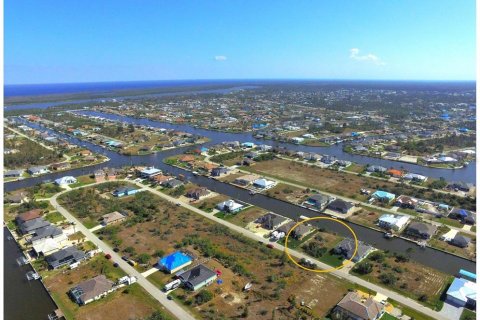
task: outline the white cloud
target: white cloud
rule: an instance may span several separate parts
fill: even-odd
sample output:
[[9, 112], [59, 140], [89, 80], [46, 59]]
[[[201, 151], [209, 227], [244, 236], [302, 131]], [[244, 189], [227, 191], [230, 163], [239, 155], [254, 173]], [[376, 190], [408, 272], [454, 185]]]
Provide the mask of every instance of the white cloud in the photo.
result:
[[219, 56], [215, 56], [214, 59], [217, 61], [223, 61], [227, 60], [227, 57], [222, 55], [217, 55]]
[[364, 55], [360, 55], [360, 50], [357, 48], [354, 48], [350, 49], [350, 58], [354, 60], [360, 61], [364, 61], [373, 63], [377, 65], [382, 65], [380, 66], [386, 65], [386, 63], [382, 61], [379, 57], [371, 53], [366, 54]]

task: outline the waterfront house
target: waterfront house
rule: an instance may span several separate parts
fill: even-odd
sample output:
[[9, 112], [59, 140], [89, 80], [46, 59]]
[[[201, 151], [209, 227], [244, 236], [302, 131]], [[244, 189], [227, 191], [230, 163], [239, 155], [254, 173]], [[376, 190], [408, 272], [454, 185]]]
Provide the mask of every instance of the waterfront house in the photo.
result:
[[228, 168], [222, 167], [216, 167], [218, 168], [213, 168], [211, 171], [211, 176], [218, 177], [228, 174], [229, 170]]
[[392, 169], [387, 170], [387, 174], [392, 175], [390, 176], [398, 178], [402, 177], [403, 173], [401, 170], [395, 169], [392, 168]]
[[25, 170], [9, 170], [4, 173], [4, 177], [7, 178], [18, 178], [22, 176], [24, 171]]
[[117, 197], [121, 197], [125, 196], [132, 195], [140, 191], [140, 189], [136, 189], [132, 187], [122, 187], [117, 189], [112, 192], [113, 196]]
[[353, 259], [351, 260], [356, 263], [360, 261], [366, 257], [369, 253], [375, 250], [374, 248], [370, 246], [365, 244], [361, 241], [358, 241], [358, 248], [356, 253], [354, 257], [352, 257], [355, 250], [355, 241], [351, 238], [345, 238], [339, 243], [337, 245], [333, 250], [335, 254], [343, 256], [345, 259]]
[[44, 227], [36, 229], [33, 234], [33, 237], [28, 241], [33, 245], [48, 238], [57, 240], [58, 242], [62, 242], [67, 240], [67, 238], [62, 229], [52, 225], [49, 225]]
[[375, 320], [379, 319], [383, 316], [384, 310], [384, 306], [380, 303], [376, 301], [371, 297], [365, 298], [356, 292], [348, 292], [336, 306], [333, 311], [331, 317], [333, 319], [343, 319], [366, 320]]
[[42, 217], [41, 216], [42, 210], [40, 209], [33, 209], [19, 214], [17, 215], [16, 220], [17, 224], [20, 224], [25, 222], [28, 221]]
[[161, 174], [161, 170], [154, 167], [147, 167], [145, 168], [139, 172], [140, 177], [143, 178], [148, 179], [160, 174]]
[[291, 229], [296, 225], [296, 222], [292, 221], [288, 221], [290, 222], [285, 223], [275, 230], [280, 233], [284, 233], [286, 235], [291, 231], [291, 237], [296, 239], [299, 240], [303, 239], [306, 235], [310, 233], [313, 229], [304, 224], [301, 224], [296, 227], [292, 231]]
[[127, 215], [125, 214], [123, 214], [117, 211], [113, 211], [115, 212], [108, 213], [103, 215], [102, 218], [102, 225], [106, 226], [109, 225], [119, 223], [124, 221], [127, 219]]
[[271, 212], [268, 213], [260, 217], [256, 220], [255, 219], [255, 223], [261, 224], [262, 228], [269, 230], [274, 230], [278, 228], [283, 224], [289, 220], [289, 219]]
[[165, 183], [170, 180], [174, 179], [174, 177], [172, 176], [168, 176], [160, 174], [153, 177], [152, 180], [157, 184], [163, 185], [163, 183]]
[[188, 155], [183, 155], [177, 160], [184, 163], [191, 163], [195, 161], [195, 157], [192, 155], [186, 154]]
[[77, 182], [77, 180], [75, 177], [71, 176], [65, 176], [55, 180], [55, 183], [60, 186], [63, 187], [63, 186], [67, 186], [71, 184], [73, 184]]
[[217, 273], [209, 268], [202, 264], [199, 265], [178, 275], [178, 277], [187, 288], [193, 291], [195, 291], [214, 282], [217, 278]]
[[463, 278], [455, 278], [446, 293], [446, 302], [455, 306], [460, 307], [467, 307], [475, 310], [476, 304], [477, 284], [473, 282]]
[[412, 173], [408, 173], [403, 176], [403, 179], [408, 180], [419, 182], [423, 182], [427, 181], [428, 177], [418, 174]]
[[33, 219], [18, 224], [19, 229], [22, 234], [33, 234], [36, 230], [50, 225], [50, 222], [46, 221], [41, 217]]
[[65, 170], [70, 168], [71, 167], [70, 163], [66, 162], [63, 162], [59, 163], [55, 163], [51, 165], [50, 166], [51, 169], [55, 171], [61, 170]]
[[85, 260], [86, 256], [84, 252], [80, 250], [73, 246], [65, 248], [45, 257], [45, 260], [48, 264], [51, 269], [56, 269], [66, 265]]
[[96, 300], [98, 300], [104, 297], [116, 289], [114, 282], [107, 279], [105, 275], [101, 274], [91, 279], [84, 281], [80, 283], [69, 291], [70, 296], [77, 304], [81, 305], [85, 305]]
[[430, 239], [435, 233], [437, 229], [437, 227], [433, 225], [421, 222], [414, 221], [406, 228], [405, 233], [406, 234], [415, 238]]
[[373, 172], [384, 173], [387, 171], [387, 168], [380, 166], [375, 165], [371, 165], [367, 167], [367, 171], [369, 172]]
[[307, 205], [312, 206], [320, 210], [324, 209], [328, 204], [329, 202], [333, 200], [333, 198], [329, 196], [321, 194], [314, 194], [307, 199], [306, 202]]
[[30, 174], [34, 176], [48, 173], [49, 171], [47, 167], [45, 166], [34, 166], [29, 168], [28, 167], [27, 172]]
[[105, 180], [105, 172], [101, 169], [97, 169], [99, 170], [95, 170], [94, 174], [95, 180], [95, 182], [99, 183], [100, 182], [104, 182]]
[[327, 205], [327, 208], [334, 211], [344, 214], [348, 214], [354, 209], [354, 205], [350, 202], [345, 201], [341, 199], [335, 199]]
[[471, 238], [464, 236], [459, 233], [457, 233], [450, 242], [453, 245], [461, 248], [465, 248], [468, 247], [471, 241]]
[[186, 196], [193, 199], [197, 200], [210, 194], [210, 192], [207, 188], [203, 187], [199, 187], [201, 188], [196, 188], [187, 192]]
[[446, 188], [450, 190], [457, 190], [465, 192], [470, 192], [474, 187], [474, 185], [470, 183], [463, 182], [459, 181], [461, 182], [453, 182], [448, 184]]
[[40, 255], [46, 256], [54, 253], [60, 250], [63, 246], [62, 242], [55, 239], [50, 238], [46, 238], [41, 240], [37, 241], [33, 245], [33, 249], [35, 253], [38, 256], [42, 256]]
[[236, 184], [243, 186], [247, 186], [251, 184], [251, 183], [259, 178], [257, 175], [253, 175], [250, 174], [246, 175], [236, 178], [233, 183]]
[[221, 211], [229, 213], [236, 213], [244, 208], [244, 205], [236, 202], [235, 201], [230, 199], [230, 200], [225, 201], [218, 204], [217, 204], [216, 208]]
[[253, 181], [253, 186], [257, 188], [263, 189], [267, 189], [272, 187], [276, 185], [276, 182], [274, 181], [268, 180], [264, 178], [261, 178]]
[[388, 214], [384, 214], [379, 218], [378, 225], [382, 228], [383, 228], [387, 230], [392, 230], [399, 231], [403, 229], [408, 223], [410, 220], [410, 216], [404, 215]]
[[5, 194], [4, 201], [6, 203], [11, 203], [20, 204], [28, 201], [29, 199], [26, 192], [20, 191], [15, 191], [17, 192], [10, 193], [6, 195]]
[[175, 273], [180, 270], [184, 268], [192, 263], [192, 259], [190, 256], [179, 251], [173, 253], [161, 258], [158, 262], [158, 266], [163, 270], [171, 274]]

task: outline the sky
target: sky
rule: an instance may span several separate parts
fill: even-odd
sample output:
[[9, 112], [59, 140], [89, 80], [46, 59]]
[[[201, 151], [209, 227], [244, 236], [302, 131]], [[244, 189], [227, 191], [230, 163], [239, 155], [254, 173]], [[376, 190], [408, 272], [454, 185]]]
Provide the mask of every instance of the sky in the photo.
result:
[[361, 0], [283, 1], [251, 0], [140, 1], [118, 0], [87, 1], [81, 0], [4, 0], [4, 84], [199, 79], [373, 79], [406, 80], [475, 80], [475, 0]]

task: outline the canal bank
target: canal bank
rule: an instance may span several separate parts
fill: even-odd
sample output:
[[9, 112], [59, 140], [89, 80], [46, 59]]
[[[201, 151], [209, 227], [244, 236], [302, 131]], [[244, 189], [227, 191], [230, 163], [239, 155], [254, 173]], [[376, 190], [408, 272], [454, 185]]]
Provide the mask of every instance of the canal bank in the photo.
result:
[[40, 280], [27, 280], [26, 273], [34, 270], [30, 264], [19, 266], [15, 260], [23, 255], [23, 253], [7, 228], [4, 226], [4, 318], [7, 320], [44, 320], [48, 319], [48, 315], [58, 308]]

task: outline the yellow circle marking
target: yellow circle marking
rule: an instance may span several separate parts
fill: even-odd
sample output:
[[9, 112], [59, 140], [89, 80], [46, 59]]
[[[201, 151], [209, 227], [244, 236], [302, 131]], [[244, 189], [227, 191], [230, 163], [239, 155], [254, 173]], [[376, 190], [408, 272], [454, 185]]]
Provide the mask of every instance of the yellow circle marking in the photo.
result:
[[[320, 273], [326, 273], [334, 271], [343, 268], [346, 264], [350, 263], [355, 256], [357, 252], [358, 248], [358, 240], [356, 235], [352, 228], [345, 223], [339, 220], [329, 217], [322, 217], [318, 216], [318, 217], [309, 218], [304, 220], [297, 223], [290, 229], [285, 238], [285, 252], [290, 260], [296, 265], [301, 268], [305, 270]], [[337, 267], [333, 267], [328, 269], [319, 269], [321, 270], [307, 268], [301, 265], [292, 258], [289, 253], [288, 243], [288, 239], [292, 231], [301, 224], [313, 220], [330, 220], [338, 223], [346, 227], [351, 233], [353, 237], [355, 244], [355, 248], [351, 258], [343, 261], [342, 265]]]

